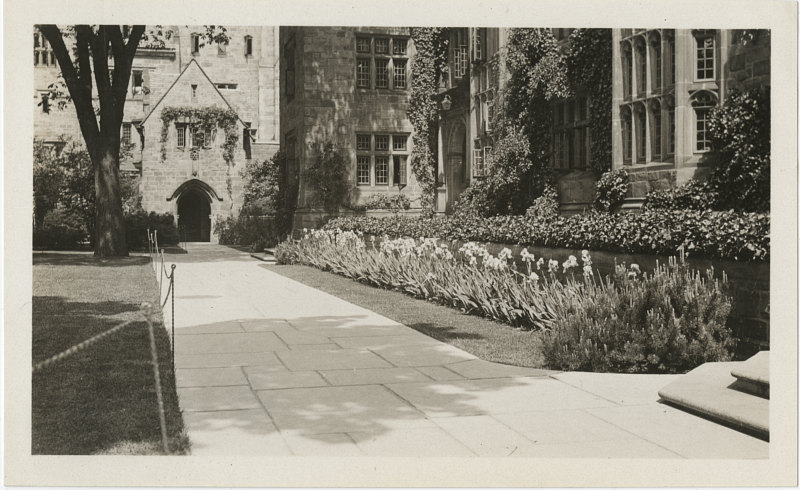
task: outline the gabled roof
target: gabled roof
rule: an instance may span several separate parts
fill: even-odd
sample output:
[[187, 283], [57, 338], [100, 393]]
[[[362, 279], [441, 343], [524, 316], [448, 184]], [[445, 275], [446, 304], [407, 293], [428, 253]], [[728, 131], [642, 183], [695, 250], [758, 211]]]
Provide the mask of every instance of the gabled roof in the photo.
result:
[[139, 127], [143, 126], [150, 116], [172, 90], [178, 82], [185, 74], [192, 64], [196, 65], [200, 72], [214, 89], [230, 110], [232, 110], [236, 115], [237, 119], [241, 122], [244, 127], [248, 127], [233, 107], [215, 85], [207, 74], [197, 62], [195, 58], [192, 58], [186, 66], [176, 78], [170, 86], [162, 95], [156, 103], [152, 107], [148, 113], [138, 125]]

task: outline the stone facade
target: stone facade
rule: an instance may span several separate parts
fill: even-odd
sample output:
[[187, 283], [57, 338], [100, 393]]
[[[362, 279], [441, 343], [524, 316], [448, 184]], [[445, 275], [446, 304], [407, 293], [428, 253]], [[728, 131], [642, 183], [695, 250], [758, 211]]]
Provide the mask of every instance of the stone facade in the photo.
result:
[[[419, 209], [419, 189], [410, 168], [411, 135], [412, 127], [406, 115], [408, 104], [410, 80], [410, 60], [414, 52], [408, 28], [312, 27], [280, 27], [281, 58], [281, 141], [287, 155], [289, 175], [299, 187], [295, 228], [309, 227], [318, 223], [325, 217], [312, 200], [314, 191], [304, 181], [302, 174], [318, 155], [320, 145], [331, 142], [348, 163], [350, 170], [349, 178], [352, 185], [351, 203], [360, 204], [373, 195], [406, 195], [412, 202], [412, 208]], [[405, 65], [405, 87], [394, 76], [394, 69]], [[379, 66], [387, 66], [386, 88], [378, 75]], [[357, 82], [358, 62], [362, 69], [361, 88]], [[360, 136], [362, 144], [359, 150], [356, 143]], [[403, 172], [406, 180], [396, 179]], [[359, 181], [359, 164], [362, 173]]]
[[[122, 137], [130, 136], [132, 156], [121, 161], [121, 170], [140, 174], [143, 207], [148, 211], [173, 213], [180, 225], [179, 201], [186, 195], [183, 209], [204, 222], [204, 235], [199, 239], [216, 241], [210, 222], [237, 213], [242, 203], [242, 185], [241, 172], [248, 158], [263, 160], [272, 156], [279, 148], [278, 45], [278, 28], [269, 26], [244, 27], [227, 26], [229, 45], [203, 44], [198, 35], [205, 32], [205, 26], [164, 26], [173, 33], [162, 48], [139, 47], [132, 66], [132, 75], [126, 101]], [[165, 159], [161, 160], [161, 112], [164, 107], [209, 107], [232, 108], [238, 116], [237, 129], [239, 140], [230, 169], [222, 156], [222, 134], [208, 148], [198, 150], [195, 161], [189, 148], [179, 149], [177, 145], [177, 129], [173, 123], [169, 129]], [[56, 80], [59, 71], [47, 57], [47, 64], [38, 56], [34, 72], [34, 137], [55, 144], [63, 136], [82, 143], [79, 125], [72, 105], [58, 111], [53, 102], [48, 113], [38, 105], [49, 84]], [[35, 50], [47, 51], [39, 34], [35, 33]], [[189, 205], [189, 196], [197, 206]]]
[[630, 174], [631, 186], [623, 208], [634, 209], [640, 207], [647, 192], [682, 184], [692, 178], [702, 178], [711, 168], [705, 157], [710, 148], [706, 135], [706, 119], [710, 109], [723, 103], [728, 90], [770, 85], [770, 40], [767, 31], [759, 31], [754, 39], [746, 43], [741, 42], [741, 32], [731, 30], [691, 29], [612, 29], [613, 64], [612, 143], [614, 169], [625, 168]]

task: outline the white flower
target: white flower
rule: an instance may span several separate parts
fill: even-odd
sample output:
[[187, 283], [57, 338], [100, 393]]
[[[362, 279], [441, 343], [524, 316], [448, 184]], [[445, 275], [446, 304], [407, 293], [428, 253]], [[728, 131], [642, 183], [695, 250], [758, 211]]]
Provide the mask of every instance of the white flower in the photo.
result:
[[470, 259], [470, 260], [469, 264], [474, 266], [475, 265], [477, 264], [477, 258], [473, 256]]
[[567, 261], [564, 261], [562, 265], [563, 267], [563, 272], [566, 273], [568, 269], [579, 266], [578, 265], [577, 260], [575, 256], [574, 255], [570, 255]]
[[588, 277], [592, 276], [592, 269], [591, 265], [585, 265], [583, 268], [583, 272], [584, 276]]
[[631, 264], [630, 269], [635, 272], [637, 273], [641, 273], [639, 265], [634, 263], [635, 264]]
[[534, 281], [538, 281], [539, 280], [539, 276], [534, 272], [531, 272], [529, 276], [530, 280]]
[[544, 262], [544, 259], [540, 257], [536, 263], [537, 270], [541, 270], [541, 268]]
[[548, 271], [552, 273], [553, 273], [557, 272], [559, 264], [557, 260], [551, 259], [550, 259], [548, 263]]

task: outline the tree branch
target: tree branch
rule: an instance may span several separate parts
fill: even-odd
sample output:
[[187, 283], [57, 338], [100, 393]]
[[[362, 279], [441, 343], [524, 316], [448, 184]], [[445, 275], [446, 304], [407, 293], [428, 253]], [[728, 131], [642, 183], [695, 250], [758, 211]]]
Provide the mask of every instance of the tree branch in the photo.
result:
[[[52, 48], [76, 110], [81, 130], [87, 145], [87, 150], [93, 151], [99, 132], [92, 104], [91, 91], [91, 78], [88, 85], [74, 65], [64, 41], [62, 33], [56, 25], [41, 25], [37, 27], [47, 39]], [[85, 36], [75, 36], [79, 54], [83, 51], [88, 66], [88, 54], [86, 43], [81, 49], [81, 42], [85, 40]], [[87, 73], [91, 73], [90, 68]]]
[[[107, 26], [99, 26], [98, 31], [92, 38], [91, 47], [95, 76], [100, 106], [100, 133], [106, 137], [113, 136], [108, 132], [113, 130], [113, 125], [116, 118], [116, 102], [108, 74], [108, 57], [109, 41], [107, 33]], [[116, 130], [118, 133], [119, 125]]]

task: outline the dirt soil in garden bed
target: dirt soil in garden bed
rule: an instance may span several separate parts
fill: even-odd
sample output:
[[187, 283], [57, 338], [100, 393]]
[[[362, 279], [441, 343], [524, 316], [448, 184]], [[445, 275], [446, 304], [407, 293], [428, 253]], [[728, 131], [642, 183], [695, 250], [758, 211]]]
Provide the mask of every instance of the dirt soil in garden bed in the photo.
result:
[[544, 358], [541, 352], [541, 336], [539, 332], [524, 331], [484, 318], [465, 314], [455, 309], [411, 297], [400, 292], [376, 288], [338, 275], [307, 266], [299, 265], [263, 265], [269, 270], [375, 312], [403, 324], [431, 337], [454, 346], [488, 361], [527, 367], [544, 368]]
[[[131, 324], [78, 351], [35, 372], [32, 376], [32, 454], [153, 454], [161, 452], [161, 435], [147, 324], [139, 312], [141, 302], [159, 303], [157, 282], [148, 258], [143, 256], [112, 259], [98, 259], [89, 254], [69, 253], [33, 253], [32, 364], [38, 363], [129, 320]], [[171, 370], [169, 338], [159, 313], [154, 326], [168, 430], [172, 452], [182, 453], [188, 449]]]

